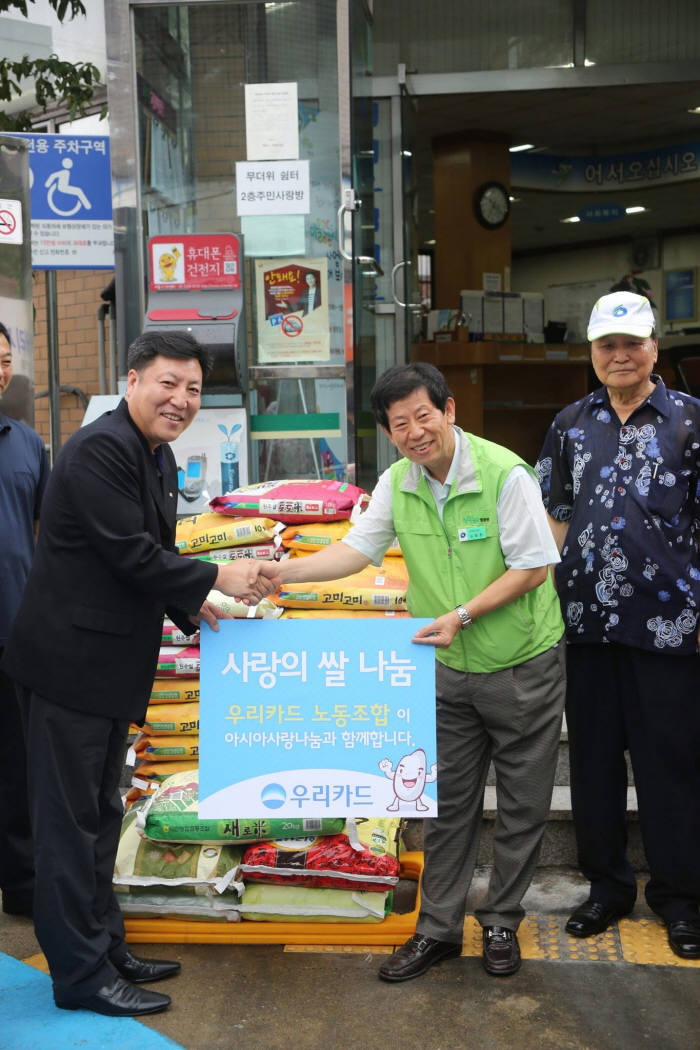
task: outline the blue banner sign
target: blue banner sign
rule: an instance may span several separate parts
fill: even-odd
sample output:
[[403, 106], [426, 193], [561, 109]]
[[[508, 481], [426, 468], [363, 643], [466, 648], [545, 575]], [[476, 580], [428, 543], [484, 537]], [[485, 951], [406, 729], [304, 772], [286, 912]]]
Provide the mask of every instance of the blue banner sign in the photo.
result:
[[566, 156], [524, 152], [511, 154], [511, 184], [513, 188], [547, 190], [564, 192], [630, 190], [640, 187], [646, 189], [658, 185], [700, 178], [700, 143], [690, 143], [678, 146], [632, 153], [614, 154], [603, 156]]
[[394, 814], [421, 818], [437, 814], [434, 649], [410, 642], [417, 628], [431, 621], [403, 618], [271, 621], [254, 619], [221, 621], [218, 633], [202, 624], [201, 641], [199, 811], [201, 818], [262, 817], [384, 816]]
[[114, 264], [111, 181], [109, 137], [97, 135], [23, 134], [18, 136], [28, 141], [30, 170], [30, 204], [32, 243], [32, 266], [39, 269], [80, 268], [111, 268]]

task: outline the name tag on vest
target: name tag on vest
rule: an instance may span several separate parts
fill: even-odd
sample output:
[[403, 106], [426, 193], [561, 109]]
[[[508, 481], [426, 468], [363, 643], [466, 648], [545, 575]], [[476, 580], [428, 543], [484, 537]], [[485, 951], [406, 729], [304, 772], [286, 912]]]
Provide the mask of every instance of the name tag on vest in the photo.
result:
[[458, 537], [461, 543], [462, 542], [485, 539], [487, 535], [485, 526], [481, 525], [473, 525], [460, 528], [458, 531]]

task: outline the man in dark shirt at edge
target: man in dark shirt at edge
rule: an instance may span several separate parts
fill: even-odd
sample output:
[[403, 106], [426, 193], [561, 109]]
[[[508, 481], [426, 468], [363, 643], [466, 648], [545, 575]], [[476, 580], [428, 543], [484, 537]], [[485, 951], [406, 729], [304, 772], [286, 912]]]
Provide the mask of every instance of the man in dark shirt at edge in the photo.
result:
[[255, 603], [275, 588], [278, 574], [273, 562], [240, 561], [219, 565], [179, 557], [175, 548], [177, 468], [170, 444], [190, 425], [200, 406], [202, 384], [210, 368], [209, 355], [188, 332], [148, 333], [139, 337], [129, 349], [126, 394], [118, 406], [71, 436], [57, 457], [42, 506], [42, 525], [32, 567], [4, 654], [3, 668], [16, 681], [27, 745], [29, 772], [28, 788], [36, 874], [34, 916], [36, 935], [48, 962], [56, 1006], [118, 1016], [135, 1016], [163, 1010], [171, 1003], [168, 995], [141, 988], [142, 984], [176, 974], [180, 963], [135, 958], [126, 945], [123, 921], [112, 883], [123, 813], [119, 785], [128, 725], [143, 722], [154, 677], [165, 611], [188, 634], [202, 619], [215, 629], [222, 612], [206, 599], [212, 588]]
[[627, 748], [632, 762], [642, 836], [650, 873], [645, 893], [648, 904], [666, 923], [670, 948], [682, 958], [700, 959], [700, 660], [698, 656], [700, 592], [700, 401], [684, 393], [668, 390], [653, 369], [659, 355], [652, 309], [647, 298], [624, 291], [602, 296], [592, 311], [588, 329], [593, 367], [603, 386], [558, 414], [546, 438], [537, 467], [552, 532], [562, 555], [555, 576], [567, 633], [567, 721], [570, 747], [572, 803], [581, 871], [590, 882], [590, 898], [572, 913], [565, 928], [570, 935], [584, 937], [599, 933], [632, 909], [638, 888], [626, 854]]
[[[12, 377], [12, 352], [10, 334], [4, 324], [0, 325], [0, 660], [26, 583], [33, 554], [41, 501], [49, 472], [46, 452], [41, 438], [31, 427], [2, 413], [3, 397]], [[0, 886], [3, 912], [12, 915], [33, 916], [34, 866], [26, 781], [26, 752], [20, 715], [13, 682], [0, 669], [0, 718], [2, 725], [0, 736]]]

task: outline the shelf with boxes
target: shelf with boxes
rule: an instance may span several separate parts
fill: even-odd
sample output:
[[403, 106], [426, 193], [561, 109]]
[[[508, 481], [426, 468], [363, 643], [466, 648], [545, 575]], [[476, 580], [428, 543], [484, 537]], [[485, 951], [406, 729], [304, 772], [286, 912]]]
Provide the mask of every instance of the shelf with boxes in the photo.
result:
[[411, 360], [431, 362], [443, 372], [456, 400], [457, 423], [464, 429], [510, 448], [532, 465], [536, 460], [547, 429], [557, 411], [586, 394], [588, 390], [589, 358], [587, 344], [534, 344], [496, 341], [464, 342], [454, 340], [449, 342], [415, 343], [412, 349]]

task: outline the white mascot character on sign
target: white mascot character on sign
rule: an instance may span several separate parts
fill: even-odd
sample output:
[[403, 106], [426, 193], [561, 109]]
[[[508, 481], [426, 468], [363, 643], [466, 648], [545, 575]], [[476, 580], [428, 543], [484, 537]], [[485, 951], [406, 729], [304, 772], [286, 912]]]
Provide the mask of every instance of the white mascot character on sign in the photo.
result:
[[437, 778], [437, 765], [433, 763], [427, 775], [427, 760], [425, 750], [418, 749], [413, 752], [402, 757], [394, 770], [391, 760], [386, 757], [379, 762], [379, 768], [388, 779], [393, 779], [394, 799], [387, 807], [387, 811], [397, 812], [401, 802], [414, 802], [416, 811], [426, 811], [430, 808], [422, 802], [421, 797], [424, 791], [426, 782], [434, 782]]

